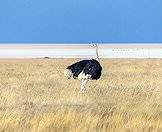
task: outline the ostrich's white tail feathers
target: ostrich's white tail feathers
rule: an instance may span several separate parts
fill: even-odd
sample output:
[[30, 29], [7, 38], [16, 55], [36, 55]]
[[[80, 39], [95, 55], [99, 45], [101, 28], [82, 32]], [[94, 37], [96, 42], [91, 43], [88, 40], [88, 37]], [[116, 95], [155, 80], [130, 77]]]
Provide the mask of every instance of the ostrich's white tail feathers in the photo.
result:
[[66, 69], [65, 68], [64, 73], [65, 78], [70, 79], [72, 75], [72, 71], [70, 69]]

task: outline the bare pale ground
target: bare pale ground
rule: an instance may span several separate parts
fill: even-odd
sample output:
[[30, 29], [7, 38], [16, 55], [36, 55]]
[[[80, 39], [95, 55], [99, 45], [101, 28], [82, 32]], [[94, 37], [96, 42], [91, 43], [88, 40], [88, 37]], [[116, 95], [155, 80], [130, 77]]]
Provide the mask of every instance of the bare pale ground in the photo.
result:
[[102, 59], [101, 63], [103, 67], [103, 74], [100, 80], [96, 81], [91, 81], [88, 86], [88, 93], [80, 93], [80, 81], [71, 79], [67, 81], [63, 76], [63, 69], [70, 64], [77, 61], [77, 59], [35, 59], [29, 60], [0, 60], [0, 131], [25, 132], [60, 132], [64, 131], [75, 132], [126, 132], [135, 132], [162, 131], [162, 60], [158, 59], [143, 59], [139, 60], [131, 59]]

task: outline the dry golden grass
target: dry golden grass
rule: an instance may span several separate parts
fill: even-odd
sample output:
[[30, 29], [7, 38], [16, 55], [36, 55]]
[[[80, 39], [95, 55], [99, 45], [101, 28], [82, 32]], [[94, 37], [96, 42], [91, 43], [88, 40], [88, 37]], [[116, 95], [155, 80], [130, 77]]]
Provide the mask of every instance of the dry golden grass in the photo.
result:
[[126, 132], [135, 132], [162, 131], [162, 60], [158, 59], [143, 59], [139, 60], [131, 59], [102, 59], [101, 63], [103, 67], [103, 74], [100, 80], [89, 82], [88, 89], [88, 93], [80, 93], [80, 82], [77, 80], [66, 80], [63, 76], [63, 71], [67, 65], [68, 65], [78, 60], [76, 59], [35, 59], [31, 60], [0, 60], [0, 131], [41, 132], [63, 131], [72, 132]]

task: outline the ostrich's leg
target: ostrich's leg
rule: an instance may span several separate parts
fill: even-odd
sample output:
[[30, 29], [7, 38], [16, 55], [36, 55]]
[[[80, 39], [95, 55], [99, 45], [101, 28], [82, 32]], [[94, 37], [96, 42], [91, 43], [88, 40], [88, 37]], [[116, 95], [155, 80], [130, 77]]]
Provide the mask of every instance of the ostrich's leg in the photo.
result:
[[86, 84], [87, 86], [88, 79], [82, 79], [81, 82], [81, 91], [87, 91]]

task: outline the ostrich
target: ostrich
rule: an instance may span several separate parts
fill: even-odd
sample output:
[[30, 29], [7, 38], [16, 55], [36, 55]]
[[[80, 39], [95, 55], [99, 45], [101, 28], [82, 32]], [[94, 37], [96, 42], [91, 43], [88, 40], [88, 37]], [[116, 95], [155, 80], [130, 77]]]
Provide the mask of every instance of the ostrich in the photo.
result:
[[100, 64], [97, 60], [93, 59], [91, 60], [83, 60], [75, 63], [67, 67], [64, 72], [64, 76], [68, 79], [70, 79], [72, 77], [75, 79], [77, 79], [81, 81], [81, 91], [86, 91], [87, 89], [86, 90], [86, 85], [89, 80], [98, 80], [100, 78], [101, 74], [102, 68]]

